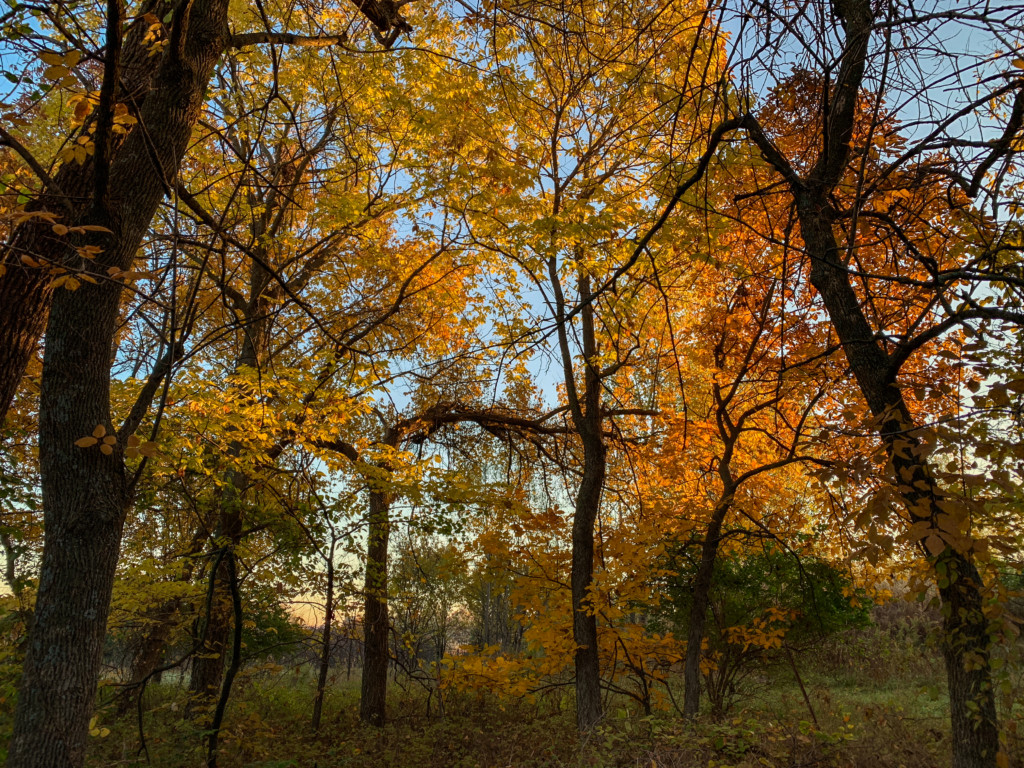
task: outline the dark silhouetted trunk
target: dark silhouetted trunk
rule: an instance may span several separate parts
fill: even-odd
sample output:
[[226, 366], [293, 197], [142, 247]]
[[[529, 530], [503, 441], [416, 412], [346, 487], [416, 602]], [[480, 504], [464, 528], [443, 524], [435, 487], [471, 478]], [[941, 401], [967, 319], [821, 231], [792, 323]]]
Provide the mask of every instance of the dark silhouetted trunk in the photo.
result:
[[[924, 449], [915, 433], [915, 425], [892, 372], [888, 356], [871, 329], [839, 257], [839, 248], [832, 229], [832, 210], [824, 199], [805, 194], [798, 206], [802, 234], [811, 259], [811, 282], [821, 295], [859, 387], [874, 416], [880, 420], [879, 434], [885, 444], [892, 470], [912, 522], [926, 522], [938, 530], [939, 503], [943, 496], [925, 459]], [[940, 587], [944, 632], [943, 651], [948, 678], [952, 723], [954, 768], [992, 768], [998, 751], [998, 725], [989, 659], [990, 640], [988, 622], [982, 610], [983, 581], [972, 561], [948, 545], [937, 557], [931, 557]]]
[[[810, 266], [810, 281], [820, 296], [862, 395], [879, 424], [878, 433], [886, 448], [893, 474], [912, 523], [926, 523], [935, 529], [943, 495], [927, 462], [925, 450], [915, 432], [916, 426], [896, 381], [899, 371], [876, 334], [853, 287], [834, 229], [837, 215], [831, 198], [849, 168], [866, 63], [875, 20], [870, 0], [844, 0], [831, 5], [844, 33], [843, 48], [823, 110], [824, 140], [818, 157], [805, 177], [800, 176], [755, 120], [746, 115], [742, 123], [766, 160], [783, 176], [793, 196], [801, 234]], [[941, 553], [930, 555], [938, 582], [944, 620], [944, 652], [950, 696], [954, 768], [994, 768], [998, 751], [998, 726], [989, 660], [989, 626], [981, 608], [983, 584], [977, 569], [967, 557], [947, 545]]]
[[331, 659], [332, 641], [332, 626], [334, 618], [334, 582], [335, 578], [334, 559], [336, 540], [333, 536], [326, 563], [327, 575], [327, 580], [325, 600], [325, 612], [320, 665], [311, 723], [314, 731], [319, 730], [323, 703]]
[[388, 645], [389, 625], [387, 594], [388, 569], [387, 564], [390, 526], [389, 517], [390, 496], [386, 490], [370, 488], [369, 497], [369, 522], [366, 570], [364, 589], [364, 657], [361, 683], [360, 716], [364, 722], [379, 727], [384, 725], [386, 717], [387, 676], [389, 659]]
[[713, 574], [724, 520], [731, 506], [732, 489], [727, 488], [722, 498], [713, 510], [701, 549], [701, 557], [693, 584], [692, 603], [690, 612], [684, 673], [684, 701], [683, 714], [685, 718], [692, 719], [699, 713], [701, 684], [700, 665]]
[[607, 448], [604, 441], [600, 371], [589, 276], [581, 270], [578, 277], [580, 300], [583, 306], [580, 312], [584, 365], [582, 397], [576, 384], [572, 352], [569, 346], [565, 302], [555, 260], [553, 256], [548, 262], [549, 276], [555, 298], [556, 326], [568, 402], [574, 428], [580, 439], [583, 451], [582, 474], [574, 507], [572, 535], [571, 584], [574, 640], [578, 731], [590, 731], [602, 718], [601, 685], [596, 606], [592, 604], [590, 590], [593, 580], [595, 547], [594, 536], [606, 474]]

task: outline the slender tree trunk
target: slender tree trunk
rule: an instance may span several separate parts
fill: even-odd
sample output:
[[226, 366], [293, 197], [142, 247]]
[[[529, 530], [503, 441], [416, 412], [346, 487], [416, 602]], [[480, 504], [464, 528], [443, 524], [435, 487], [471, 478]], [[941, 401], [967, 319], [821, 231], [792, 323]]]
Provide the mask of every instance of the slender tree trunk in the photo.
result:
[[153, 670], [160, 665], [163, 658], [165, 646], [180, 607], [180, 599], [165, 601], [153, 617], [155, 623], [142, 639], [133, 657], [128, 682], [117, 696], [116, 709], [118, 716], [126, 714], [142, 693], [143, 683], [152, 677]]
[[[159, 682], [159, 673], [153, 675], [153, 671], [163, 662], [166, 643], [173, 629], [183, 602], [179, 596], [166, 601], [159, 606], [151, 617], [153, 624], [141, 641], [133, 657], [128, 683], [117, 698], [117, 715], [124, 715], [132, 704], [134, 695], [141, 696], [144, 682], [152, 676], [153, 682]], [[205, 525], [194, 534], [188, 551], [186, 555], [182, 572], [178, 577], [179, 583], [185, 584], [191, 581], [193, 574], [195, 559], [202, 551], [209, 536]]]
[[688, 719], [696, 719], [700, 704], [700, 663], [713, 574], [724, 520], [731, 506], [732, 491], [728, 487], [713, 511], [701, 550], [701, 557], [693, 587], [693, 599], [690, 614], [684, 673], [684, 697], [683, 716]]
[[581, 329], [584, 358], [583, 392], [581, 397], [577, 388], [572, 354], [569, 346], [565, 306], [556, 262], [553, 256], [549, 261], [549, 273], [556, 304], [556, 324], [567, 394], [574, 426], [583, 446], [583, 469], [574, 509], [572, 534], [571, 585], [574, 639], [576, 646], [574, 662], [576, 676], [577, 724], [579, 732], [587, 732], [597, 725], [602, 716], [601, 685], [596, 610], [589, 593], [593, 580], [595, 546], [594, 532], [606, 474], [607, 450], [602, 432], [603, 420], [601, 409], [601, 375], [598, 364], [594, 309], [591, 299], [589, 276], [581, 270], [578, 279], [581, 303]]
[[226, 576], [229, 589], [232, 609], [232, 641], [231, 662], [224, 677], [222, 687], [213, 713], [207, 745], [207, 768], [216, 768], [218, 759], [219, 737], [234, 680], [241, 665], [243, 618], [242, 604], [237, 573], [236, 553], [232, 548], [223, 559], [227, 572]]
[[[232, 605], [227, 556], [216, 561], [217, 565], [211, 573], [213, 596], [208, 616], [200, 616], [200, 628], [203, 643], [193, 660], [190, 681], [190, 690], [194, 696], [187, 710], [190, 716], [198, 714], [216, 698], [221, 689], [225, 665], [225, 656], [231, 632], [233, 610]], [[242, 516], [238, 509], [237, 498], [229, 486], [228, 494], [234, 500], [225, 502], [222, 512], [218, 542], [220, 546], [227, 547], [229, 557], [242, 539]]]
[[[225, 665], [225, 657], [232, 619], [231, 592], [228, 577], [227, 558], [222, 558], [218, 569], [212, 575], [214, 596], [209, 616], [205, 616], [204, 643], [193, 663], [190, 687], [196, 699], [189, 708], [190, 713], [198, 712], [220, 692]], [[268, 356], [273, 314], [268, 310], [275, 294], [268, 290], [269, 278], [262, 264], [254, 262], [250, 266], [250, 297], [245, 308], [245, 322], [242, 328], [241, 348], [233, 369], [236, 377], [249, 370], [258, 370]], [[246, 494], [249, 490], [250, 477], [236, 467], [230, 465], [224, 474], [224, 493], [220, 506], [218, 546], [227, 546], [232, 554], [242, 540]], [[233, 438], [228, 449], [229, 461], [241, 457], [246, 447]], [[250, 401], [243, 388], [240, 399]], [[233, 386], [232, 393], [238, 397], [239, 389]], [[265, 261], [268, 257], [264, 249], [262, 255]]]
[[369, 496], [369, 523], [366, 571], [364, 589], [364, 660], [362, 673], [360, 707], [360, 718], [368, 724], [380, 727], [385, 724], [388, 663], [389, 659], [388, 646], [389, 624], [387, 596], [389, 524], [389, 494], [385, 489], [370, 489]]
[[600, 721], [602, 715], [597, 620], [589, 592], [593, 580], [594, 560], [594, 529], [604, 483], [605, 469], [605, 451], [603, 443], [599, 438], [584, 442], [584, 471], [576, 501], [572, 533], [571, 583], [574, 639], [576, 645], [575, 660], [578, 729], [582, 732], [589, 731]]
[[326, 587], [324, 627], [322, 638], [322, 648], [317, 686], [312, 715], [312, 728], [315, 733], [319, 729], [325, 690], [330, 666], [332, 643], [332, 625], [334, 617], [334, 559], [335, 541], [332, 539], [327, 562], [327, 583]]

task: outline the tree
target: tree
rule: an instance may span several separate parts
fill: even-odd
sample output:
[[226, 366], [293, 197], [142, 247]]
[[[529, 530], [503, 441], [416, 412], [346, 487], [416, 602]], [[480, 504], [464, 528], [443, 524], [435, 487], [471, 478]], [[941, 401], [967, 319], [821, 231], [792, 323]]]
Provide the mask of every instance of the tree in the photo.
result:
[[576, 655], [577, 725], [581, 732], [591, 730], [601, 719], [601, 681], [596, 610], [591, 593], [594, 571], [594, 533], [607, 473], [609, 423], [617, 410], [605, 396], [614, 375], [628, 366], [642, 345], [641, 337], [617, 333], [640, 298], [629, 290], [627, 300], [613, 296], [617, 281], [629, 278], [613, 265], [643, 253], [649, 242], [643, 231], [654, 223], [649, 194], [664, 185], [665, 146], [689, 147], [707, 106], [705, 84], [717, 78], [717, 49], [700, 35], [709, 19], [703, 9], [667, 4], [531, 4], [528, 11], [514, 3], [496, 8], [495, 18], [479, 21], [502, 33], [492, 35], [491, 65], [500, 75], [491, 98], [507, 135], [495, 137], [493, 127], [473, 126], [486, 154], [474, 164], [474, 144], [461, 150], [478, 170], [479, 182], [470, 190], [460, 190], [450, 204], [467, 211], [476, 245], [506, 261], [512, 286], [525, 276], [540, 296], [540, 308], [553, 342], [564, 402], [580, 453], [573, 459], [581, 474], [573, 498], [572, 609]]
[[[926, 40], [939, 23], [982, 24], [995, 35], [1021, 13], [1015, 6], [921, 12], [851, 0], [834, 4], [819, 16], [803, 16], [803, 9], [740, 8], [744, 31], [737, 50], [742, 58], [754, 32], [767, 35], [769, 42], [741, 60], [741, 66], [762, 76], [777, 58], [795, 54], [811, 62], [778, 87], [789, 95], [789, 110], [775, 113], [738, 92], [732, 114], [712, 135], [712, 144], [740, 130], [776, 175], [774, 185], [756, 190], [764, 196], [784, 194], [795, 215], [806, 258], [809, 279], [818, 294], [883, 443], [911, 527], [926, 543], [926, 553], [937, 575], [945, 622], [945, 654], [951, 701], [954, 766], [995, 766], [998, 750], [998, 730], [989, 662], [989, 633], [983, 609], [984, 585], [969, 545], [956, 542], [943, 515], [956, 513], [927, 459], [926, 440], [897, 380], [906, 361], [955, 326], [986, 312], [967, 300], [967, 311], [953, 310], [950, 301], [956, 294], [956, 250], [906, 237], [898, 196], [913, 196], [913, 185], [945, 178], [968, 180], [966, 194], [977, 195], [988, 172], [998, 164], [1005, 170], [1024, 110], [1020, 76], [1000, 77], [964, 101], [950, 104], [942, 115], [915, 127], [921, 139], [908, 146], [883, 106], [888, 100], [925, 99], [937, 83], [912, 80], [911, 68], [928, 55], [924, 44], [901, 57], [894, 53], [893, 40], [902, 34], [911, 40]], [[1012, 96], [1014, 104], [1004, 123], [988, 128], [998, 135], [981, 152], [965, 153], [978, 142], [951, 134], [958, 116], [970, 115]], [[875, 226], [893, 233], [883, 269], [859, 259], [859, 247]], [[974, 63], [962, 57], [952, 68], [958, 77], [968, 65], [984, 71], [983, 52]], [[770, 31], [777, 23], [794, 32], [772, 43]], [[949, 189], [953, 210], [966, 203], [962, 190]], [[893, 299], [903, 307], [903, 316], [891, 312]], [[904, 286], [903, 295], [886, 290], [886, 285]]]
[[[272, 41], [308, 43], [309, 38], [264, 30], [251, 37], [229, 34], [228, 3], [214, 0], [177, 9], [146, 1], [124, 31], [126, 15], [120, 3], [112, 0], [105, 9], [105, 46], [62, 58], [61, 78], [86, 54], [104, 63], [95, 111], [74, 136], [92, 144], [92, 154], [66, 156], [52, 178], [24, 146], [6, 131], [3, 138], [39, 176], [41, 193], [4, 250], [0, 302], [3, 311], [0, 378], [4, 413], [42, 329], [47, 328], [40, 399], [40, 455], [46, 535], [34, 624], [29, 641], [8, 764], [12, 766], [81, 765], [122, 529], [135, 483], [124, 464], [124, 453], [157, 386], [143, 390], [139, 412], [115, 429], [110, 408], [110, 360], [124, 284], [113, 276], [130, 272], [139, 246], [163, 197], [169, 193], [205, 100], [206, 88], [222, 53], [230, 47]], [[55, 290], [53, 269], [71, 272], [78, 284]], [[82, 448], [75, 443], [91, 435], [115, 441]], [[159, 383], [174, 358], [174, 343], [162, 370], [154, 370], [152, 382]], [[409, 27], [404, 21], [377, 16], [387, 30]], [[149, 31], [155, 23], [165, 45]], [[59, 7], [56, 16], [71, 14], [70, 8]], [[363, 10], [370, 17], [378, 7]]]

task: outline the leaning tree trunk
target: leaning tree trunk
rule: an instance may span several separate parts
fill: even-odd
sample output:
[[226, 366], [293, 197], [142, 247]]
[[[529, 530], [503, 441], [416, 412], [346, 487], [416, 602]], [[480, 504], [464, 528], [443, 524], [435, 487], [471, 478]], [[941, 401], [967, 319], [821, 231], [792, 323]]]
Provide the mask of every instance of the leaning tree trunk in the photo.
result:
[[389, 493], [386, 489], [371, 488], [369, 495], [369, 522], [366, 571], [364, 589], [364, 659], [361, 684], [360, 717], [366, 723], [379, 727], [384, 725], [386, 717], [387, 672], [389, 659], [388, 646], [389, 624], [387, 596], [388, 569], [387, 565], [389, 534]]
[[[800, 232], [810, 264], [810, 282], [820, 295], [853, 374], [871, 412], [880, 423], [877, 431], [885, 446], [894, 475], [911, 523], [925, 523], [936, 530], [943, 495], [927, 462], [911, 414], [895, 381], [898, 372], [871, 326], [853, 287], [834, 232], [836, 214], [831, 198], [848, 169], [869, 46], [876, 25], [871, 0], [843, 0], [830, 6], [844, 32], [843, 49], [823, 114], [825, 128], [821, 151], [806, 177], [801, 177], [753, 117], [746, 115], [740, 120], [765, 159], [780, 173], [793, 195]], [[981, 607], [984, 584], [975, 566], [964, 554], [947, 545], [940, 554], [929, 554], [938, 582], [944, 620], [943, 650], [948, 678], [953, 739], [953, 768], [995, 768], [999, 746], [997, 719], [989, 658], [989, 627]]]
[[[162, 18], [175, 8], [173, 0], [144, 0], [124, 33], [123, 49], [105, 70], [102, 88], [111, 90], [114, 100], [141, 106], [141, 120], [148, 128], [153, 147], [159, 147], [163, 169], [135, 167], [133, 175], [119, 180], [136, 186], [127, 198], [112, 197], [126, 225], [119, 230], [118, 237], [134, 256], [168, 182], [174, 177], [199, 110], [191, 108], [206, 86], [190, 76], [175, 80], [181, 65], [208, 79], [221, 46], [227, 4], [217, 0], [203, 4], [187, 16], [200, 34], [185, 51], [184, 61], [169, 56], [162, 64], [152, 56], [148, 17]], [[46, 326], [53, 295], [54, 267], [67, 267], [77, 244], [71, 235], [57, 236], [46, 219], [30, 218], [15, 228], [0, 254], [0, 352], [0, 426]], [[130, 163], [138, 163], [145, 141], [135, 130], [127, 137], [109, 136], [105, 153], [111, 165], [99, 163], [99, 152], [79, 162], [61, 162], [44, 192], [26, 207], [28, 211], [53, 213], [58, 223], [68, 226], [103, 223], [89, 220], [98, 173], [105, 178], [108, 166], [111, 191], [117, 187], [119, 173]], [[167, 86], [176, 88], [179, 105], [168, 100]], [[172, 35], [181, 36], [180, 24], [174, 23]], [[122, 147], [130, 157], [120, 158]]]
[[[798, 206], [801, 232], [811, 259], [811, 284], [819, 291], [860, 389], [874, 416], [881, 421], [879, 434], [885, 444], [894, 475], [912, 523], [924, 522], [938, 530], [937, 520], [943, 495], [928, 465], [920, 442], [913, 432], [917, 427], [893, 378], [889, 358], [872, 331], [840, 259], [838, 245], [833, 231], [832, 210], [826, 201], [805, 195]], [[954, 768], [978, 768], [994, 766], [999, 747], [998, 725], [989, 659], [990, 640], [988, 622], [982, 610], [983, 579], [969, 558], [947, 544], [941, 553], [930, 558], [937, 577], [943, 616], [943, 653], [947, 671], [951, 711]]]

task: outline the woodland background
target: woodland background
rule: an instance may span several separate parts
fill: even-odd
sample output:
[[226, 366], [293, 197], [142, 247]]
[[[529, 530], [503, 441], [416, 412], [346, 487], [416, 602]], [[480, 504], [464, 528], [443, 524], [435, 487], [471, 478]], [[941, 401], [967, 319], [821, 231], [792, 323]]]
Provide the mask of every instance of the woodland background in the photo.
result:
[[0, 600], [0, 752], [12, 768], [97, 765], [223, 766], [1024, 766], [1023, 400], [1024, 6], [1010, 2], [585, 0], [119, 0], [5, 1], [0, 11], [4, 90], [0, 96], [0, 528], [6, 588]]

